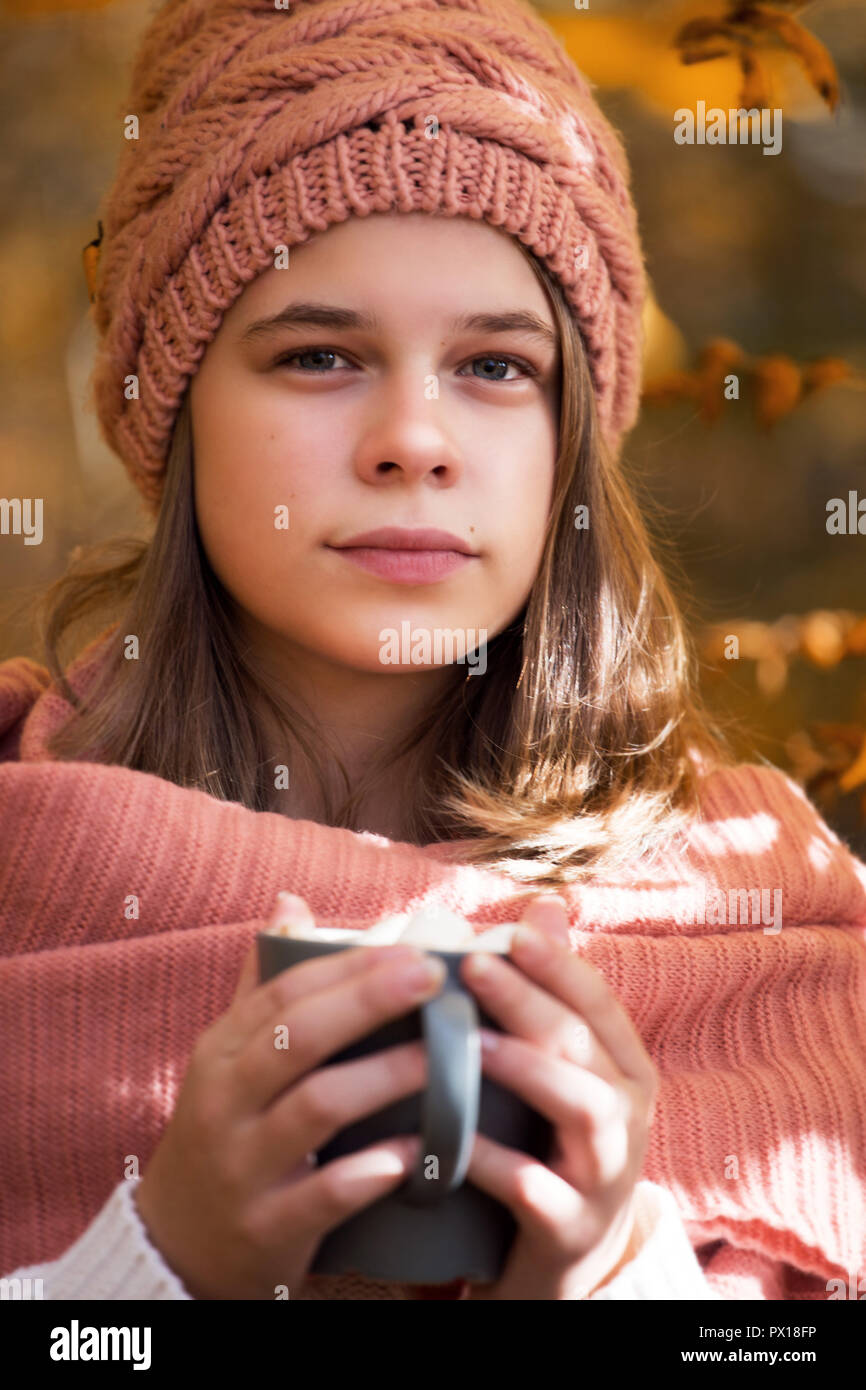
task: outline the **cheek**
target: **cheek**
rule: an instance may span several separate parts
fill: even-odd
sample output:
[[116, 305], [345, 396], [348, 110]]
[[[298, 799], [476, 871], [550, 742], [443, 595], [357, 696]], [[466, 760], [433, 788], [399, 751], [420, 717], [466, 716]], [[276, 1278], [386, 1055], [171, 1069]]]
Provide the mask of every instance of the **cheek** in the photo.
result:
[[207, 403], [206, 426], [194, 431], [194, 485], [196, 517], [204, 549], [216, 574], [237, 600], [253, 609], [269, 591], [289, 588], [306, 548], [320, 539], [322, 498], [326, 491], [319, 456], [302, 429], [287, 430], [283, 413], [257, 408], [248, 401], [237, 405], [235, 396], [230, 410], [216, 400]]
[[493, 549], [487, 560], [486, 579], [483, 597], [484, 623], [492, 632], [497, 632], [513, 620], [528, 598], [537, 575], [543, 553], [546, 525], [552, 497], [555, 459], [552, 442], [537, 428], [502, 444], [493, 474], [495, 485], [485, 488], [482, 530], [494, 539]]
[[502, 557], [507, 564], [514, 567], [510, 582], [525, 583], [527, 571], [535, 572], [541, 557], [547, 520], [553, 495], [557, 438], [552, 423], [544, 421], [534, 423], [508, 441], [507, 453], [504, 449], [497, 492], [502, 500], [501, 524], [498, 531], [502, 540]]
[[291, 516], [291, 527], [303, 530], [306, 517], [313, 515], [316, 496], [321, 494], [321, 469], [327, 458], [328, 427], [324, 412], [312, 413], [292, 409], [290, 422], [287, 404], [269, 374], [244, 376], [240, 386], [234, 374], [216, 363], [208, 373], [206, 361], [192, 387], [193, 452], [196, 493], [202, 517], [215, 518], [225, 514], [260, 526], [264, 518], [273, 530], [274, 507], [296, 505], [297, 516]]

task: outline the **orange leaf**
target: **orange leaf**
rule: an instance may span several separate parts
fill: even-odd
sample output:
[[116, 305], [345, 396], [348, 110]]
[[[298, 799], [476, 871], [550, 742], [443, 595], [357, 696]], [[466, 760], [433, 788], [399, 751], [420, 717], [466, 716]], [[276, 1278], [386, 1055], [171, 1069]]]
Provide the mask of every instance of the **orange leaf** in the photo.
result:
[[848, 655], [857, 656], [866, 656], [866, 615], [854, 624], [847, 634], [846, 639], [846, 650]]
[[680, 60], [685, 65], [693, 65], [698, 63], [731, 56], [732, 47], [723, 45], [711, 45], [705, 46], [695, 45], [680, 48]]
[[727, 374], [728, 368], [743, 361], [745, 355], [743, 349], [733, 340], [722, 338], [715, 338], [708, 341], [701, 350], [698, 357], [698, 362], [702, 374], [716, 373], [720, 378]]
[[767, 4], [739, 4], [731, 17], [733, 21], [755, 32], [772, 35], [797, 55], [810, 82], [833, 113], [839, 104], [839, 88], [838, 75], [832, 57], [824, 44], [795, 18], [781, 13]]
[[702, 349], [698, 357], [700, 385], [700, 417], [709, 424], [718, 418], [724, 407], [723, 384], [732, 368], [743, 361], [744, 353], [737, 343], [727, 339], [719, 338], [708, 341]]
[[803, 387], [804, 395], [816, 390], [822, 389], [852, 377], [854, 373], [852, 366], [843, 359], [830, 357], [825, 357], [803, 365]]
[[660, 406], [670, 405], [679, 401], [697, 399], [699, 392], [699, 384], [694, 374], [686, 371], [674, 371], [659, 377], [643, 386], [642, 397], [644, 403]]
[[755, 363], [752, 374], [755, 387], [755, 415], [760, 426], [767, 430], [780, 419], [792, 411], [799, 401], [802, 393], [802, 375], [800, 367], [789, 357], [782, 353], [761, 358]]
[[769, 74], [764, 64], [745, 48], [741, 48], [739, 58], [743, 79], [739, 100], [741, 107], [747, 110], [767, 108], [772, 105], [771, 99]]
[[90, 300], [94, 301], [95, 296], [97, 273], [103, 231], [101, 221], [99, 225], [99, 237], [86, 245], [82, 251], [82, 258], [86, 283]]
[[708, 41], [723, 39], [729, 41], [728, 48], [737, 42], [737, 35], [733, 26], [718, 17], [706, 17], [700, 16], [690, 20], [681, 27], [674, 36], [673, 41], [674, 46], [680, 48], [690, 48]]
[[800, 645], [802, 654], [816, 666], [826, 669], [835, 667], [845, 654], [845, 640], [842, 623], [834, 612], [819, 610], [805, 616], [801, 623]]
[[859, 752], [855, 760], [839, 780], [840, 789], [847, 793], [866, 782], [866, 736], [864, 736]]

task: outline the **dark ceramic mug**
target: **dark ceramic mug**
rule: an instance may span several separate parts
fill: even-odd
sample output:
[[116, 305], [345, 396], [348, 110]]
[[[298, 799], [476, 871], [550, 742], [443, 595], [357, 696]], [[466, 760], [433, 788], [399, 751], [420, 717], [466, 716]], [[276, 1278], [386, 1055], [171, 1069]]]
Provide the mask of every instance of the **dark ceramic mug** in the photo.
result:
[[[461, 1278], [489, 1283], [498, 1280], [518, 1227], [509, 1209], [465, 1178], [476, 1130], [501, 1144], [547, 1162], [553, 1134], [550, 1122], [515, 1094], [482, 1074], [479, 1026], [502, 1033], [501, 1025], [483, 1011], [458, 974], [466, 953], [427, 950], [444, 962], [448, 972], [439, 995], [326, 1059], [328, 1063], [343, 1063], [390, 1047], [424, 1038], [428, 1060], [427, 1089], [403, 1098], [344, 1128], [316, 1152], [319, 1165], [398, 1135], [419, 1133], [422, 1140], [416, 1169], [400, 1187], [360, 1211], [323, 1237], [309, 1272], [332, 1275], [355, 1271], [369, 1278], [397, 1282], [437, 1284]], [[263, 981], [310, 958], [357, 947], [359, 943], [319, 942], [258, 933], [259, 976]]]

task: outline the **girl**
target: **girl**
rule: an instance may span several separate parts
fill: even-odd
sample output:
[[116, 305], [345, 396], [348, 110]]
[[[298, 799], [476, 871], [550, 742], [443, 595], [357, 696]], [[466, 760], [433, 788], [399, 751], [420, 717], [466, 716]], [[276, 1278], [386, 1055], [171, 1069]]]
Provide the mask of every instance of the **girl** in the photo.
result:
[[[151, 540], [79, 560], [47, 595], [42, 615], [48, 668], [7, 662], [0, 681], [0, 818], [13, 849], [3, 876], [2, 1021], [9, 1036], [27, 1037], [23, 1064], [2, 1077], [8, 1118], [1, 1182], [18, 1200], [3, 1216], [0, 1267], [42, 1282], [50, 1298], [408, 1298], [496, 1299], [818, 1297], [863, 1254], [863, 1180], [853, 1161], [853, 1121], [864, 1099], [864, 1028], [854, 1004], [863, 979], [866, 872], [780, 771], [736, 762], [696, 696], [684, 623], [617, 462], [638, 405], [643, 267], [623, 150], [572, 63], [523, 0], [296, 2], [289, 14], [259, 0], [173, 0], [153, 18], [139, 52], [128, 109], [140, 118], [107, 203], [93, 291], [101, 344], [93, 383], [100, 421], [156, 520]], [[484, 1072], [548, 1116], [556, 1139], [547, 1165], [476, 1135], [468, 1178], [512, 1210], [518, 1230], [500, 1281], [429, 1290], [309, 1272], [325, 1232], [401, 1184], [419, 1160], [414, 1135], [317, 1167], [314, 1154], [337, 1130], [426, 1084], [420, 1043], [328, 1068], [337, 1050], [436, 993], [442, 979], [417, 950], [349, 949], [259, 985], [249, 944], [270, 915], [357, 928], [428, 902], [451, 906], [476, 926], [523, 921], [508, 960], [470, 954], [462, 977], [504, 1029], [485, 1051]], [[82, 617], [112, 620], [66, 669], [59, 647]], [[281, 1054], [271, 1044], [278, 1022], [305, 1044]], [[784, 896], [784, 926], [760, 910]], [[807, 1194], [793, 1198], [789, 1163]]]

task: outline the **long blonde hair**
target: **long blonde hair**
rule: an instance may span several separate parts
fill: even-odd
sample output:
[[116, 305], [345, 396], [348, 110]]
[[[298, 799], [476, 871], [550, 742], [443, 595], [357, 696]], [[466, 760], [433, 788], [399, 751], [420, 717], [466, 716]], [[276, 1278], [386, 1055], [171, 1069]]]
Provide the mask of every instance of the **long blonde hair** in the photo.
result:
[[[487, 671], [468, 679], [456, 665], [455, 679], [413, 732], [353, 788], [336, 752], [330, 751], [347, 789], [339, 806], [319, 771], [323, 733], [289, 705], [237, 639], [228, 596], [211, 568], [200, 541], [194, 509], [192, 438], [187, 390], [171, 441], [164, 495], [151, 540], [123, 537], [88, 548], [45, 593], [37, 609], [38, 627], [49, 671], [77, 712], [51, 739], [52, 757], [118, 763], [261, 811], [282, 809], [273, 768], [290, 754], [305, 758], [322, 788], [322, 823], [356, 829], [358, 800], [395, 759], [418, 753], [417, 794], [409, 815], [413, 843], [462, 838], [461, 859], [497, 867], [537, 887], [556, 887], [649, 855], [698, 812], [700, 774], [693, 752], [709, 766], [735, 764], [725, 731], [705, 710], [697, 689], [696, 660], [682, 613], [657, 560], [637, 501], [600, 433], [583, 339], [555, 278], [521, 245], [550, 298], [560, 333], [562, 372], [559, 437], [552, 502], [540, 568], [524, 608], [487, 646]], [[116, 620], [99, 686], [79, 700], [66, 681], [59, 645], [73, 626], [97, 616]], [[282, 733], [275, 757], [261, 715], [263, 706]], [[125, 661], [121, 643], [126, 633], [139, 636], [139, 659]], [[575, 508], [588, 507], [589, 528], [575, 530]]]

